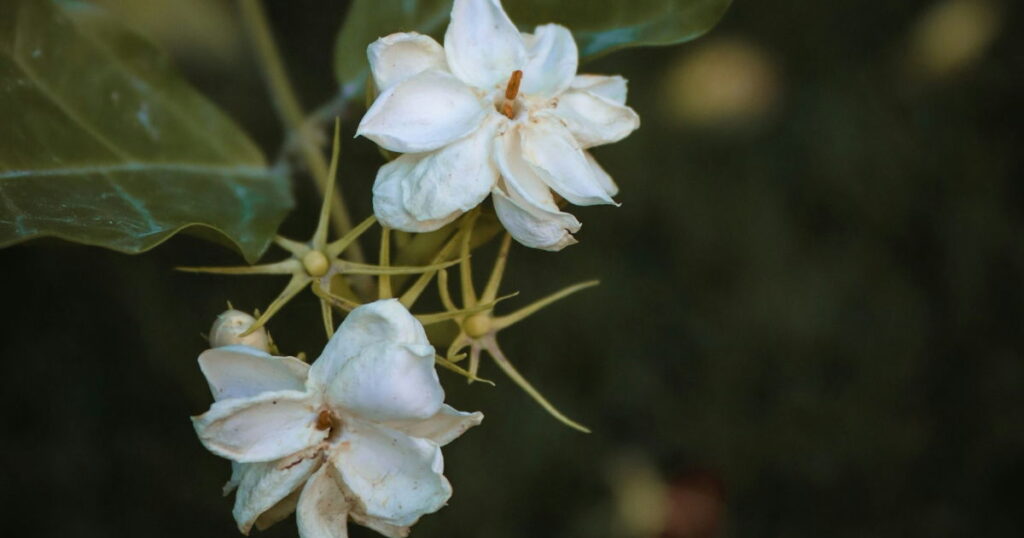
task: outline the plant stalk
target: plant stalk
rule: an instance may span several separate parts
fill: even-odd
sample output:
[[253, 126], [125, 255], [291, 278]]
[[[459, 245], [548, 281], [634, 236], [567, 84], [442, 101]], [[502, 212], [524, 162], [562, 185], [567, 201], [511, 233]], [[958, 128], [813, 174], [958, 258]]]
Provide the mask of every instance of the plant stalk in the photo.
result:
[[[328, 167], [326, 159], [311, 136], [310, 127], [305, 120], [301, 105], [290, 82], [260, 0], [237, 0], [244, 27], [252, 44], [274, 105], [289, 134], [288, 138], [293, 138], [321, 195], [324, 196], [328, 180]], [[343, 199], [340, 187], [336, 185], [330, 202], [332, 226], [339, 238], [352, 229], [352, 223]], [[365, 262], [365, 257], [360, 244], [353, 244], [349, 251], [354, 261]]]

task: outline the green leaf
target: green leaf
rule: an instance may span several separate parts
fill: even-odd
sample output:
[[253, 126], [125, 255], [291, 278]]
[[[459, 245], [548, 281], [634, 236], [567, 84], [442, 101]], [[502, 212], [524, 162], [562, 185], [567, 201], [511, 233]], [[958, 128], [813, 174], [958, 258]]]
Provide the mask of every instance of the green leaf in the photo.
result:
[[[721, 19], [732, 0], [506, 0], [504, 4], [510, 16], [522, 31], [531, 31], [536, 25], [554, 22], [568, 27], [576, 38], [582, 59], [589, 59], [607, 52], [628, 47], [677, 44], [697, 38], [712, 28]], [[380, 36], [402, 31], [416, 31], [440, 38], [448, 22], [452, 0], [406, 0], [400, 1], [354, 0], [337, 39], [335, 49], [335, 70], [344, 99], [362, 95], [368, 72], [366, 47]]]
[[0, 246], [46, 236], [133, 253], [144, 252], [185, 228], [233, 244], [252, 262], [265, 250], [292, 202], [286, 177], [269, 170], [260, 151], [238, 126], [176, 74], [166, 57], [151, 45], [114, 22], [104, 12], [87, 4], [41, 0], [4, 0], [4, 14], [0, 19], [0, 184]]
[[699, 37], [708, 31], [721, 19], [732, 0], [593, 0], [575, 1], [553, 0], [530, 0], [525, 2], [513, 0], [507, 6], [510, 17], [525, 31], [539, 24], [553, 22], [568, 26], [577, 40], [581, 57], [588, 58], [619, 49], [638, 46], [661, 46], [683, 43]]

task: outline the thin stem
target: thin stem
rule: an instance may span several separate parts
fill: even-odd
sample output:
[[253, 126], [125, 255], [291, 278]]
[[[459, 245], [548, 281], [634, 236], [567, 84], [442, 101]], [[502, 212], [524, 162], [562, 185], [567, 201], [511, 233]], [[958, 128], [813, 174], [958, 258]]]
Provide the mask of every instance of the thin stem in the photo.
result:
[[313, 110], [308, 116], [307, 121], [315, 125], [323, 124], [336, 117], [340, 117], [342, 120], [346, 120], [349, 110], [349, 102], [359, 93], [363, 91], [365, 85], [343, 85], [328, 102], [322, 104]]
[[460, 331], [460, 332], [449, 346], [445, 356], [452, 362], [458, 362], [465, 358], [465, 355], [459, 355], [459, 351], [468, 346], [472, 345], [472, 341], [464, 334], [466, 333]]
[[459, 262], [454, 261], [427, 266], [412, 267], [404, 266], [390, 266], [390, 267], [356, 263], [343, 260], [335, 260], [333, 265], [341, 274], [350, 275], [397, 275], [420, 274], [424, 272], [433, 271], [448, 267]]
[[[390, 267], [390, 229], [382, 225], [381, 230], [379, 260], [379, 265], [384, 268]], [[387, 273], [381, 273], [378, 277], [378, 299], [388, 299], [392, 297], [392, 289], [390, 275]]]
[[334, 124], [334, 129], [332, 141], [331, 159], [327, 176], [327, 182], [325, 188], [325, 193], [317, 223], [317, 227], [311, 241], [313, 249], [323, 251], [327, 244], [328, 228], [331, 207], [330, 200], [333, 200], [333, 193], [336, 187], [337, 170], [340, 151], [340, 120], [336, 120]]
[[428, 325], [449, 320], [456, 320], [460, 323], [462, 318], [470, 316], [477, 313], [491, 310], [497, 302], [512, 297], [517, 294], [511, 294], [492, 302], [479, 304], [471, 308], [461, 309], [446, 309], [445, 311], [426, 314], [418, 314], [414, 316], [424, 325]]
[[[328, 166], [325, 158], [309, 135], [309, 130], [300, 104], [291, 85], [260, 0], [237, 0], [243, 24], [254, 48], [273, 102], [290, 136], [294, 137], [301, 154], [322, 197], [327, 192]], [[340, 190], [336, 188], [331, 199], [331, 211], [333, 224], [337, 235], [343, 235], [353, 227]], [[363, 261], [364, 257], [360, 245], [353, 245], [352, 254], [357, 261]]]
[[472, 280], [472, 266], [470, 261], [471, 241], [472, 234], [475, 223], [478, 216], [478, 210], [475, 210], [465, 215], [462, 232], [462, 242], [460, 255], [462, 260], [460, 266], [460, 279], [462, 299], [465, 307], [471, 307], [476, 305], [477, 299]]
[[274, 314], [307, 286], [311, 282], [311, 278], [302, 274], [294, 274], [285, 288], [279, 295], [258, 318], [254, 324], [241, 335], [244, 336], [253, 332], [266, 324]]
[[494, 339], [491, 337], [484, 342], [484, 346], [501, 370], [550, 414], [555, 418], [568, 426], [584, 433], [592, 433], [589, 429], [564, 415], [521, 375], [504, 354]]
[[[407, 309], [412, 307], [415, 302], [426, 288], [430, 281], [434, 276], [436, 272], [423, 272], [417, 279], [401, 296], [400, 301]], [[435, 256], [431, 263], [435, 263], [443, 262], [450, 254], [456, 244], [455, 238], [449, 240]]]
[[591, 280], [570, 286], [532, 303], [508, 315], [493, 318], [493, 328], [496, 330], [501, 330], [510, 326], [522, 320], [541, 309], [565, 297], [582, 290], [599, 284], [599, 280]]
[[451, 297], [448, 285], [448, 275], [446, 270], [442, 269], [437, 274], [439, 295], [443, 305], [450, 311], [457, 311], [459, 310], [454, 303]]
[[464, 311], [446, 311], [424, 314], [416, 314], [415, 317], [422, 325], [427, 326], [451, 320], [457, 320], [462, 318], [467, 313]]
[[471, 375], [467, 382], [472, 383], [473, 379], [477, 377], [480, 365], [481, 345], [477, 342], [473, 342], [471, 345], [469, 366], [468, 371]]
[[311, 289], [315, 295], [321, 299], [326, 301], [332, 305], [349, 312], [361, 305], [360, 304], [344, 297], [334, 294], [320, 285], [315, 284], [311, 286]]
[[283, 261], [269, 264], [246, 266], [229, 267], [207, 266], [201, 266], [197, 267], [189, 266], [175, 267], [177, 271], [195, 273], [247, 275], [259, 274], [264, 275], [271, 275], [292, 274], [303, 269], [301, 263], [294, 259], [288, 259]]
[[[320, 298], [321, 312], [328, 340], [333, 337], [334, 332], [333, 315], [333, 311], [331, 303], [325, 298]], [[314, 282], [314, 288], [316, 285]]]
[[355, 242], [359, 236], [371, 227], [376, 221], [376, 217], [371, 215], [350, 231], [345, 235], [326, 246], [326, 253], [329, 258], [333, 258], [337, 257], [344, 252], [351, 246], [358, 246]]
[[481, 297], [481, 301], [486, 302], [494, 301], [497, 295], [506, 265], [510, 247], [511, 235], [506, 233], [503, 238], [491, 274]]
[[472, 374], [454, 363], [445, 358], [439, 356], [435, 356], [435, 361], [439, 366], [457, 373], [467, 378], [469, 382], [477, 381], [489, 384], [489, 385], [494, 386], [494, 382], [489, 380], [477, 377], [475, 374]]
[[274, 237], [274, 243], [295, 256], [300, 258], [305, 255], [310, 251], [310, 247], [303, 243], [278, 235]]

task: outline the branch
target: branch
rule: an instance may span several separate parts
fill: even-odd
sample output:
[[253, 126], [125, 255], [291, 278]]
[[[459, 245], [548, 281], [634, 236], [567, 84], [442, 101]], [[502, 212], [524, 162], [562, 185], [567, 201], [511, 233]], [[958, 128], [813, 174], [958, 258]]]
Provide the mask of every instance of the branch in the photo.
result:
[[[314, 180], [322, 197], [325, 193], [328, 181], [328, 166], [325, 158], [318, 147], [306, 121], [300, 104], [290, 83], [263, 9], [259, 0], [238, 0], [238, 4], [244, 26], [253, 46], [275, 107], [287, 130], [286, 140], [293, 139]], [[337, 235], [342, 236], [353, 227], [340, 190], [336, 188], [331, 199], [331, 213], [333, 226]], [[362, 250], [359, 245], [353, 245], [351, 251], [353, 258], [360, 262], [365, 260]]]

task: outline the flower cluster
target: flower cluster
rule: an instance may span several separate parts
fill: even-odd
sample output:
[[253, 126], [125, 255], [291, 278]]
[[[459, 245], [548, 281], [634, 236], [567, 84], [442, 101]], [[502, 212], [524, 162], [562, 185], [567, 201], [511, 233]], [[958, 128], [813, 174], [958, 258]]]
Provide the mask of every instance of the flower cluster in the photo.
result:
[[[302, 538], [345, 538], [349, 519], [389, 537], [403, 537], [420, 517], [442, 508], [453, 492], [443, 473], [441, 447], [482, 421], [483, 414], [458, 411], [445, 403], [435, 364], [476, 381], [483, 353], [553, 417], [580, 431], [590, 431], [563, 414], [517, 371], [498, 345], [498, 333], [555, 301], [596, 284], [595, 280], [574, 285], [506, 314], [494, 315], [499, 290], [512, 238], [525, 246], [556, 251], [572, 243], [581, 223], [560, 205], [613, 204], [617, 186], [586, 149], [620, 140], [639, 127], [638, 116], [626, 104], [626, 81], [618, 76], [577, 75], [578, 52], [570, 30], [555, 24], [540, 25], [531, 33], [519, 33], [497, 0], [455, 0], [443, 46], [424, 34], [398, 33], [381, 38], [367, 48], [377, 96], [356, 131], [389, 151], [402, 154], [380, 168], [373, 189], [374, 215], [332, 242], [328, 240], [329, 203], [338, 167], [338, 127], [319, 224], [308, 243], [277, 236], [274, 243], [290, 255], [279, 262], [243, 267], [190, 267], [183, 270], [206, 273], [287, 275], [291, 279], [277, 298], [257, 317], [232, 309], [218, 317], [199, 363], [215, 400], [208, 411], [192, 419], [200, 440], [209, 451], [232, 461], [232, 474], [224, 493], [235, 491], [234, 517], [242, 534], [271, 525], [294, 512]], [[266, 328], [269, 319], [307, 287], [319, 298], [328, 343], [312, 365], [297, 357], [279, 356]], [[490, 195], [495, 218], [506, 230], [486, 286], [479, 294], [473, 283], [470, 251], [493, 237], [501, 227], [480, 225], [488, 208], [480, 206]], [[376, 222], [382, 223], [378, 264], [340, 257]], [[443, 356], [436, 354], [423, 327], [433, 323], [455, 323], [458, 331]], [[435, 278], [444, 311], [414, 314], [409, 310]], [[442, 232], [402, 238], [407, 266], [391, 265], [391, 229], [407, 232]], [[459, 269], [461, 307], [448, 292], [448, 267]], [[334, 309], [347, 313], [335, 330]]]

